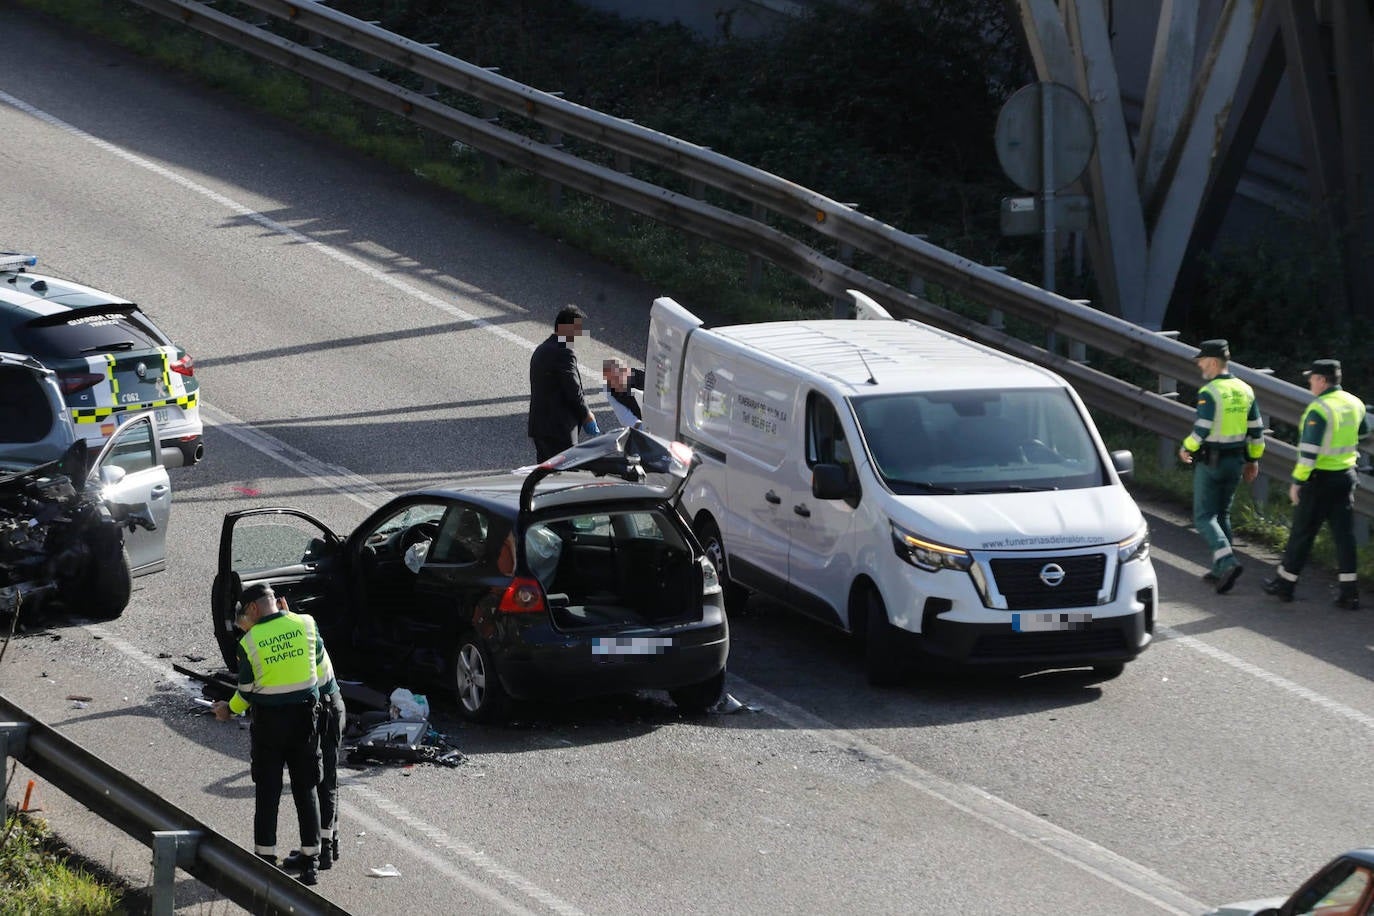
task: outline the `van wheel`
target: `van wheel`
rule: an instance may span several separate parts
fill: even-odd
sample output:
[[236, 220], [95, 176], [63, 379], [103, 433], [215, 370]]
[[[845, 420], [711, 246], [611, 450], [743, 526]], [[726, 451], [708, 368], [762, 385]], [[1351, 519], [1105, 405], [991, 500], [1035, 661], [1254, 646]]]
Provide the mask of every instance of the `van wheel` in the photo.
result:
[[748, 598], [748, 590], [734, 582], [730, 578], [726, 553], [718, 526], [709, 515], [701, 515], [694, 526], [694, 532], [701, 543], [707, 556], [715, 567], [722, 587], [722, 593], [727, 614], [743, 612]]
[[693, 716], [702, 715], [718, 702], [723, 694], [725, 673], [723, 668], [722, 671], [703, 682], [668, 691], [670, 698], [683, 714]]
[[882, 597], [871, 587], [865, 594], [864, 650], [867, 679], [871, 685], [880, 687], [895, 686], [901, 682], [905, 673], [902, 636], [903, 632], [891, 624]]
[[502, 718], [508, 698], [496, 672], [490, 652], [483, 641], [472, 631], [468, 629], [460, 638], [454, 664], [453, 683], [460, 714], [467, 720], [482, 722], [492, 722]]

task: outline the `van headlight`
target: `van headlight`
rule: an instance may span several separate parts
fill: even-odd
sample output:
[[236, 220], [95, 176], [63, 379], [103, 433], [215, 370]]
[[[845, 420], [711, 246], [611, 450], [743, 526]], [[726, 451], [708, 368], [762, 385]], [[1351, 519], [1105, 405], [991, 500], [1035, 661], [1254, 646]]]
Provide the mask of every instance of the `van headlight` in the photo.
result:
[[1129, 537], [1118, 542], [1118, 563], [1123, 564], [1136, 560], [1144, 560], [1149, 558], [1149, 533], [1148, 524], [1142, 521], [1140, 527]]
[[898, 556], [912, 565], [925, 570], [934, 572], [944, 568], [966, 571], [972, 566], [972, 558], [967, 551], [935, 542], [921, 537], [891, 521], [890, 523], [894, 549]]

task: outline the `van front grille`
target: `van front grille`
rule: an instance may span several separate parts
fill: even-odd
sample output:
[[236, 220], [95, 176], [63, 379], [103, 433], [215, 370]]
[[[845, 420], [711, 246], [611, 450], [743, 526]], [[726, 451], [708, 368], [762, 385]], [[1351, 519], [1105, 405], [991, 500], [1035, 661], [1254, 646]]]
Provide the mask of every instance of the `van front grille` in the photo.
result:
[[[1017, 558], [994, 558], [989, 563], [997, 589], [1006, 598], [1008, 610], [1038, 610], [1096, 606], [1103, 584], [1107, 558], [1104, 553], [1059, 557]], [[1051, 585], [1046, 580], [1053, 581], [1053, 566], [1064, 573], [1057, 585]]]

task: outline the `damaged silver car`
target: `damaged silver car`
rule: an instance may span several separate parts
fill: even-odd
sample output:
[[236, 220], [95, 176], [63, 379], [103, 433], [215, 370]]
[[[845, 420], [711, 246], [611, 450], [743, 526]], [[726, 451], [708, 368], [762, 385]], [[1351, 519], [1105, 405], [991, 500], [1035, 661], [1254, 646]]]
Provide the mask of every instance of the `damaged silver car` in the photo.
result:
[[0, 614], [36, 608], [54, 600], [70, 611], [100, 620], [118, 617], [130, 601], [133, 577], [165, 569], [166, 536], [170, 515], [171, 485], [162, 459], [154, 413], [147, 411], [128, 415], [92, 462], [84, 440], [75, 438], [54, 373], [31, 357], [0, 352]]

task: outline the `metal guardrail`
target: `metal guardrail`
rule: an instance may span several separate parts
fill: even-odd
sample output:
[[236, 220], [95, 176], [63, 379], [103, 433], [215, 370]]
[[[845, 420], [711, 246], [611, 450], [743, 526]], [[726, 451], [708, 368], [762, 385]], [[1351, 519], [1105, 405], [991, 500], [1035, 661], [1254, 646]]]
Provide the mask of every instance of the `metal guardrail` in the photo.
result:
[[155, 896], [153, 908], [154, 915], [171, 914], [172, 892], [176, 868], [180, 868], [250, 912], [267, 916], [348, 916], [348, 911], [324, 898], [279, 869], [272, 866], [65, 737], [4, 697], [0, 697], [0, 771], [8, 771], [7, 758], [13, 758], [66, 794], [153, 850]]
[[[846, 265], [767, 224], [767, 214], [776, 214], [910, 275], [914, 286], [930, 282], [992, 310], [1030, 322], [1063, 339], [1081, 343], [1158, 375], [1162, 387], [1197, 378], [1194, 347], [1055, 294], [948, 251], [783, 178], [666, 134], [578, 105], [309, 0], [240, 0], [240, 4], [417, 76], [428, 85], [442, 86], [543, 127], [550, 142], [542, 143], [327, 55], [323, 40], [305, 46], [193, 0], [131, 0], [247, 52], [544, 178], [773, 263], [834, 297], [856, 288], [883, 302], [893, 314], [917, 319], [1023, 357], [1071, 379], [1086, 402], [1161, 435], [1181, 439], [1191, 425], [1192, 411], [1155, 392], [1075, 362]], [[565, 152], [557, 141], [567, 134], [721, 192], [753, 205], [751, 218]], [[1232, 372], [1253, 386], [1267, 415], [1295, 428], [1310, 396], [1305, 389], [1233, 362]], [[1268, 437], [1268, 454], [1289, 463], [1277, 476], [1284, 480], [1297, 450], [1281, 440]], [[1374, 517], [1374, 491], [1358, 490], [1355, 510]]]

